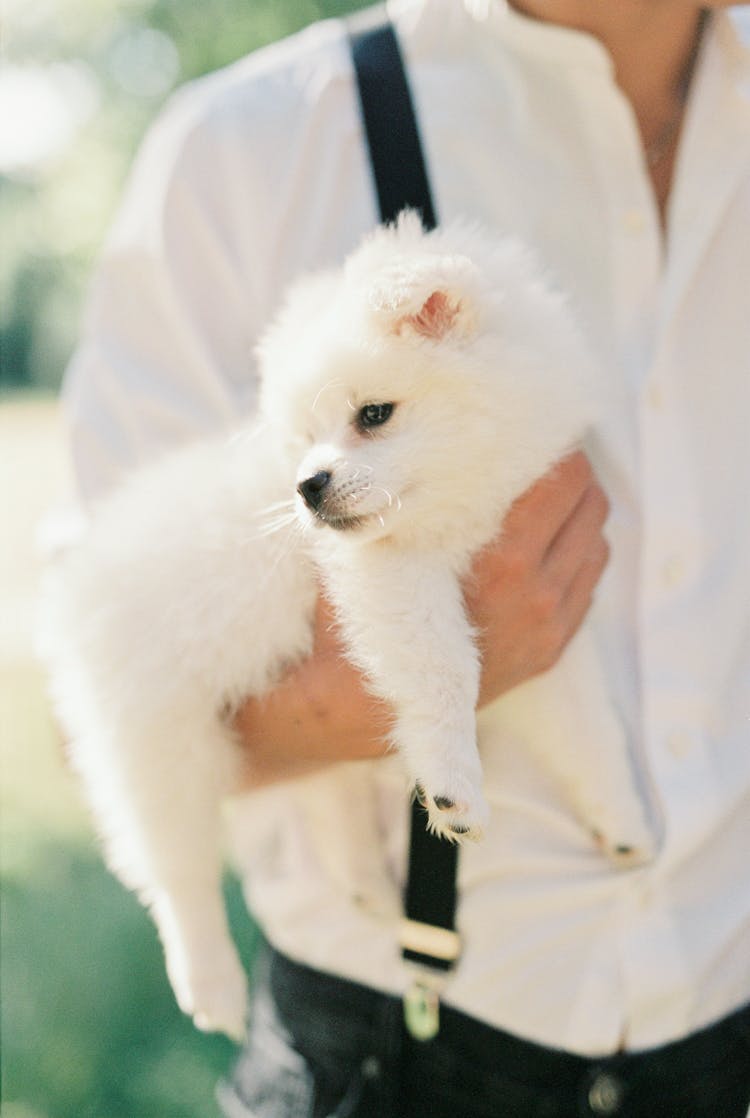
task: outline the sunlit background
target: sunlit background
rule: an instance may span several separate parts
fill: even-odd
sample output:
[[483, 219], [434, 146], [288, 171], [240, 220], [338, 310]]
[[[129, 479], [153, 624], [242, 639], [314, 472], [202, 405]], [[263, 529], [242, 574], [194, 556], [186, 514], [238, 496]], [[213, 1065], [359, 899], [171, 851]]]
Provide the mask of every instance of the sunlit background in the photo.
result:
[[[140, 136], [173, 88], [315, 20], [365, 6], [353, 0], [3, 0], [4, 52], [0, 69], [0, 653], [0, 870], [2, 874], [0, 960], [2, 1115], [11, 1118], [218, 1118], [213, 1085], [233, 1059], [230, 1042], [199, 1035], [175, 1008], [164, 975], [159, 946], [148, 918], [102, 867], [78, 793], [66, 771], [33, 653], [33, 612], [40, 565], [40, 523], [69, 491], [67, 456], [55, 396], [77, 335], [87, 280]], [[244, 956], [252, 955], [254, 933], [231, 884], [228, 894]]]

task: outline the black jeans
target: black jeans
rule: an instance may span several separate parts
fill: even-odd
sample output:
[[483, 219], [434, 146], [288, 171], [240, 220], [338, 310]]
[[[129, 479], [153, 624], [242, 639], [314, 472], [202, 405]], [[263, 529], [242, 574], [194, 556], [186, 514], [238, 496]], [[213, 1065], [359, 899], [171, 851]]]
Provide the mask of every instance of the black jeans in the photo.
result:
[[589, 1059], [535, 1045], [489, 1027], [457, 1011], [442, 1008], [440, 1035], [429, 1042], [414, 1041], [404, 1030], [400, 1000], [299, 965], [271, 951], [254, 988], [249, 1042], [237, 1065], [232, 1082], [220, 1087], [220, 1100], [228, 1118], [593, 1118], [746, 1118], [750, 1097], [750, 1007], [685, 1040], [641, 1053]]

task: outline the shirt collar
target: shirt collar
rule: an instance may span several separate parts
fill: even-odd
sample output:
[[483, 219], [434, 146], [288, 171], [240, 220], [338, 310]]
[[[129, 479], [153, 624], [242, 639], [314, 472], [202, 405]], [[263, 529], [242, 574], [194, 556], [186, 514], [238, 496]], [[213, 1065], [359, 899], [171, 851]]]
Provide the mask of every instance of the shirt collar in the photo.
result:
[[605, 73], [611, 73], [613, 68], [609, 54], [600, 42], [593, 36], [586, 33], [537, 20], [526, 16], [510, 5], [507, 0], [463, 0], [464, 6], [472, 19], [485, 25], [489, 33], [496, 35], [511, 47], [523, 53], [539, 56], [549, 63], [566, 66], [593, 68]]
[[738, 86], [746, 98], [750, 101], [750, 4], [737, 5], [717, 14], [716, 19], [716, 33], [718, 38], [734, 72], [734, 76]]
[[[510, 45], [522, 51], [545, 57], [547, 61], [568, 66], [594, 68], [611, 75], [613, 69], [610, 55], [596, 38], [586, 33], [529, 18], [512, 7], [508, 0], [463, 0], [464, 7], [471, 18], [487, 25], [488, 30], [499, 35]], [[750, 98], [750, 4], [744, 3], [713, 13], [709, 34], [715, 37], [736, 81]]]

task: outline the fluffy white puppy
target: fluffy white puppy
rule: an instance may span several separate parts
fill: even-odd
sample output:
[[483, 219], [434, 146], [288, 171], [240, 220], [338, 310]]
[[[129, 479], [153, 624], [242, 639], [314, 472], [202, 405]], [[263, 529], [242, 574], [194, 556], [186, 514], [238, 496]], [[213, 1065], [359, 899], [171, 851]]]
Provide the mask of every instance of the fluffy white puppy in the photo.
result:
[[[220, 808], [237, 787], [240, 755], [230, 716], [246, 696], [263, 694], [285, 669], [311, 652], [313, 610], [320, 577], [336, 607], [349, 655], [395, 712], [391, 739], [428, 809], [430, 825], [442, 835], [478, 837], [487, 819], [474, 721], [480, 666], [460, 587], [473, 555], [495, 535], [512, 500], [577, 444], [595, 416], [593, 379], [583, 345], [560, 298], [548, 289], [523, 246], [460, 223], [426, 235], [414, 215], [368, 238], [342, 268], [299, 283], [259, 349], [262, 384], [259, 418], [234, 436], [191, 446], [135, 474], [95, 511], [89, 531], [53, 573], [46, 601], [46, 645], [56, 705], [116, 873], [150, 905], [164, 944], [168, 970], [180, 1004], [201, 1027], [241, 1032], [245, 1000], [244, 977], [229, 937], [220, 892]], [[508, 717], [517, 728], [545, 719], [545, 761], [567, 788], [573, 809], [613, 856], [645, 857], [651, 842], [622, 730], [609, 704], [590, 638], [582, 632], [545, 684], [543, 706], [530, 685], [507, 697]], [[355, 812], [362, 827], [364, 806], [348, 801], [325, 809]], [[372, 867], [349, 866], [345, 873], [377, 876]]]

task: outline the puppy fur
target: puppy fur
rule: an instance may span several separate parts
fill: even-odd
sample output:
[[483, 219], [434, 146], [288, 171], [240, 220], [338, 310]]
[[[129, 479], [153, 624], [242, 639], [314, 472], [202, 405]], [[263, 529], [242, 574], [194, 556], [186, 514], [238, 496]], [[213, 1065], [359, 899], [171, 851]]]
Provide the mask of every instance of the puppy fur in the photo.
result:
[[[115, 873], [150, 906], [164, 945], [168, 971], [179, 1002], [201, 1028], [243, 1032], [245, 979], [228, 932], [221, 896], [221, 805], [238, 787], [242, 758], [230, 718], [246, 696], [261, 696], [287, 668], [311, 653], [313, 613], [320, 579], [335, 606], [349, 656], [395, 713], [391, 738], [412, 788], [418, 784], [434, 830], [450, 839], [479, 837], [488, 819], [475, 732], [480, 660], [460, 589], [473, 555], [496, 535], [512, 500], [576, 445], [596, 418], [595, 378], [581, 339], [561, 298], [550, 290], [525, 247], [460, 221], [426, 235], [414, 214], [404, 214], [395, 226], [378, 229], [340, 268], [299, 282], [258, 348], [262, 383], [259, 416], [238, 432], [177, 451], [132, 475], [94, 511], [86, 535], [50, 573], [44, 604], [44, 652], [50, 667], [54, 700]], [[647, 857], [651, 839], [621, 726], [610, 705], [590, 638], [584, 628], [550, 677], [541, 707], [532, 684], [508, 696], [508, 715], [519, 731], [545, 718], [545, 761], [568, 790], [572, 809], [613, 857]], [[341, 852], [327, 853], [331, 873], [376, 881], [377, 865], [341, 865]], [[367, 819], [367, 804], [350, 800], [325, 809], [356, 814], [360, 829]], [[313, 478], [313, 506], [294, 491]], [[571, 690], [571, 680], [587, 680], [585, 696]]]

